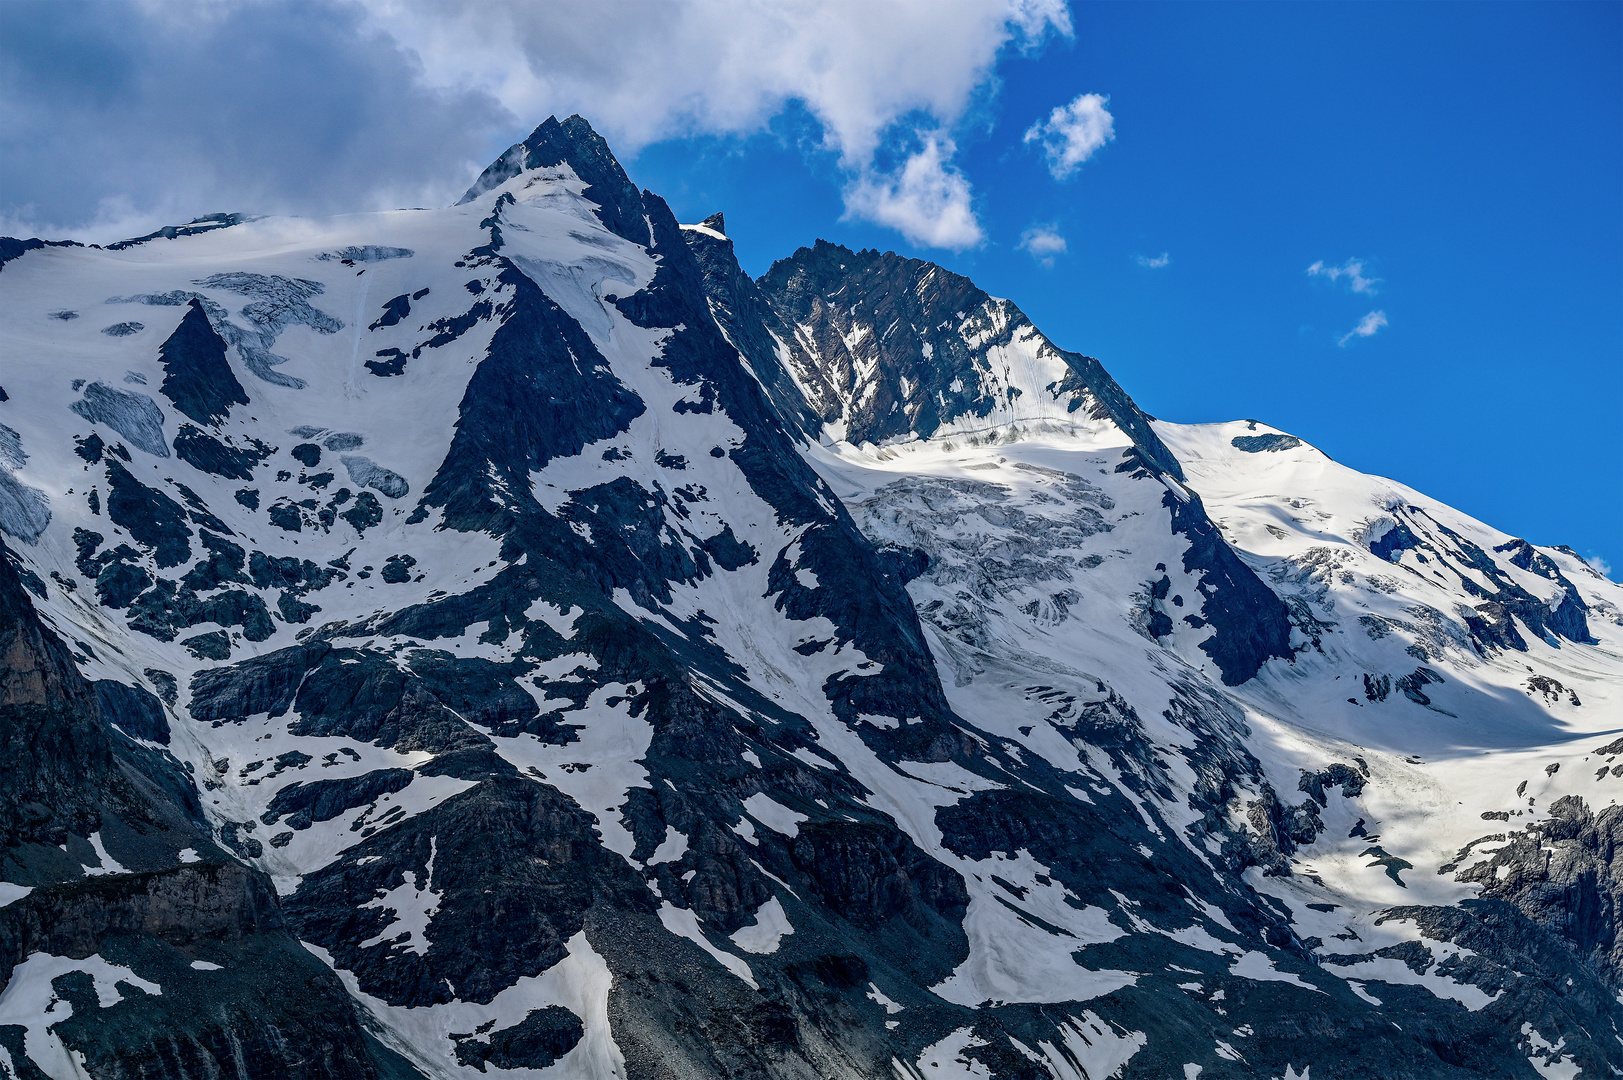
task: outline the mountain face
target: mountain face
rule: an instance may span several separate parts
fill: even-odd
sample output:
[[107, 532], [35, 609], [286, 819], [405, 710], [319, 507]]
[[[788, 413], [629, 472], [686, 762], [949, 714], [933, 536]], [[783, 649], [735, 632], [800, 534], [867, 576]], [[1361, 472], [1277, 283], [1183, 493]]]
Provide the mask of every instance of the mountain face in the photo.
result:
[[1054, 1077], [1576, 1077], [1623, 1071], [1623, 882], [1613, 868], [1623, 776], [1623, 592], [1566, 549], [1530, 545], [1254, 420], [1185, 427], [1146, 415], [1094, 359], [1056, 347], [1012, 304], [933, 264], [818, 242], [752, 279], [739, 268], [721, 215], [688, 226], [631, 181], [585, 120], [549, 120], [492, 165], [456, 207], [294, 222], [220, 215], [105, 248], [0, 239], [0, 743], [1, 1067], [9, 1077]]

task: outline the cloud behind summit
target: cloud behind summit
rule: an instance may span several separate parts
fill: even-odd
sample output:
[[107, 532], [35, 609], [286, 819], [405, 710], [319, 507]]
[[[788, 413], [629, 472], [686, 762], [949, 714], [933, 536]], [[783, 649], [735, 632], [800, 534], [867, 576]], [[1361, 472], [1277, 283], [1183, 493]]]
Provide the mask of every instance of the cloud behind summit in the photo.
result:
[[480, 167], [547, 115], [581, 112], [627, 157], [652, 142], [692, 135], [748, 136], [791, 107], [812, 116], [845, 181], [850, 215], [898, 228], [917, 242], [959, 248], [980, 240], [967, 182], [950, 161], [951, 130], [993, 88], [999, 55], [1073, 32], [1064, 0], [967, 0], [947, 6], [913, 0], [884, 4], [632, 0], [612, 5], [578, 3], [476, 5], [390, 0], [312, 0], [300, 3], [50, 3], [16, 0], [0, 7], [0, 230], [105, 238], [215, 210], [315, 213], [443, 203], [456, 195]]

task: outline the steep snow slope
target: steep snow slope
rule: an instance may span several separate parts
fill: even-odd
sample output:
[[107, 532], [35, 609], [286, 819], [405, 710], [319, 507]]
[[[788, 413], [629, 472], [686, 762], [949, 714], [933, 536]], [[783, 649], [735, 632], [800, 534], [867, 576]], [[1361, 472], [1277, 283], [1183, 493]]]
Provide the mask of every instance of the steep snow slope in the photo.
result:
[[[782, 1076], [1519, 1076], [1621, 1065], [1609, 782], [1586, 775], [1618, 690], [1618, 590], [1562, 551], [1519, 545], [1392, 483], [1358, 476], [1262, 425], [1191, 429], [1153, 422], [1093, 360], [1055, 347], [1012, 305], [931, 264], [818, 244], [753, 282], [736, 267], [722, 219], [680, 227], [656, 195], [637, 191], [584, 120], [549, 121], [490, 167], [457, 208], [312, 220], [206, 221], [112, 248], [0, 245], [0, 521], [41, 613], [102, 691], [101, 724], [182, 769], [213, 838], [348, 993], [348, 1050], [298, 1066], [307, 1076]], [[23, 944], [0, 999], [0, 1041], [12, 1074], [72, 1075], [71, 1054], [135, 1061], [152, 1076], [261, 1075], [230, 1053], [230, 1022], [180, 1057], [166, 1047], [163, 995], [100, 988], [166, 984], [146, 952], [64, 964]], [[68, 825], [67, 850], [98, 853], [35, 880], [4, 864], [0, 917], [63, 925], [86, 880], [133, 881], [133, 841]], [[67, 987], [79, 1024], [51, 1011]]]
[[[1609, 856], [1572, 850], [1573, 867], [1525, 865], [1513, 836], [1542, 820], [1609, 814], [1623, 789], [1608, 765], [1623, 712], [1623, 617], [1618, 589], [1567, 549], [1533, 547], [1392, 481], [1355, 473], [1295, 438], [1250, 421], [1198, 427], [1159, 426], [1237, 548], [1283, 595], [1314, 642], [1288, 669], [1273, 665], [1236, 694], [1279, 751], [1304, 738], [1349, 747], [1385, 760], [1388, 777], [1366, 788], [1367, 832], [1380, 835], [1382, 853], [1414, 865], [1403, 892], [1370, 876], [1357, 861], [1368, 837], [1353, 836], [1333, 850], [1316, 844], [1308, 864], [1333, 887], [1375, 905], [1405, 902], [1422, 890], [1436, 902], [1478, 894], [1521, 901], [1526, 891], [1606, 890]], [[1569, 910], [1555, 924], [1615, 978], [1618, 959], [1612, 937], [1597, 951], [1588, 917]]]

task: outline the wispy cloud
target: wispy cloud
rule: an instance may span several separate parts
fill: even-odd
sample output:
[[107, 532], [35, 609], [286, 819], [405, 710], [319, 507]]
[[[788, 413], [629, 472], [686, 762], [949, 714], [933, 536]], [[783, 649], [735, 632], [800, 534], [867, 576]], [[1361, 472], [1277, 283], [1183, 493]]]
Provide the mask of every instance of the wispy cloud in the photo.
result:
[[1082, 94], [1068, 104], [1056, 107], [1047, 119], [1037, 121], [1024, 134], [1025, 143], [1040, 142], [1044, 148], [1051, 173], [1057, 180], [1065, 179], [1107, 142], [1114, 138], [1114, 120], [1106, 106], [1108, 98], [1098, 94]]
[[1306, 273], [1310, 276], [1323, 276], [1334, 282], [1344, 279], [1351, 292], [1373, 296], [1377, 294], [1381, 279], [1366, 277], [1364, 273], [1364, 263], [1361, 259], [1350, 258], [1340, 266], [1327, 266], [1321, 259], [1308, 267]]
[[1594, 554], [1585, 559], [1585, 562], [1593, 569], [1605, 577], [1610, 578], [1612, 574], [1612, 567], [1606, 559], [1598, 554]]
[[1389, 325], [1387, 317], [1383, 311], [1378, 310], [1367, 313], [1353, 329], [1339, 339], [1338, 344], [1344, 349], [1353, 338], [1367, 338], [1375, 335], [1380, 329]]
[[1140, 267], [1155, 269], [1163, 268], [1170, 264], [1170, 255], [1164, 251], [1161, 255], [1154, 257], [1148, 257], [1141, 254], [1135, 256], [1135, 260]]
[[921, 150], [909, 156], [901, 168], [893, 173], [865, 172], [845, 189], [846, 217], [862, 219], [896, 229], [915, 244], [958, 250], [979, 245], [985, 237], [971, 206], [971, 192], [968, 180], [949, 163], [955, 148], [951, 140], [937, 135], [928, 135]]
[[1034, 225], [1022, 233], [1018, 248], [1026, 251], [1045, 268], [1050, 268], [1054, 265], [1056, 256], [1067, 252], [1067, 243], [1054, 224]]

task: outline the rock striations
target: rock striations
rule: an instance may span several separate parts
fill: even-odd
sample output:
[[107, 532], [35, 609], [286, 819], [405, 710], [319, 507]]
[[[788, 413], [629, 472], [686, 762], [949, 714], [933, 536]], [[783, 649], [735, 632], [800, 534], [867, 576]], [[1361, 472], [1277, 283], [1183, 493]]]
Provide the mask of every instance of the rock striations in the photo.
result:
[[299, 247], [277, 223], [224, 214], [103, 249], [0, 239], [0, 750], [0, 1070], [13, 1077], [947, 1078], [1600, 1076], [1623, 1067], [1623, 967], [1613, 850], [1623, 773], [1623, 592], [1564, 548], [1532, 546], [1253, 421], [1183, 427], [1146, 415], [1095, 359], [1058, 348], [1014, 306], [935, 264], [818, 241], [753, 279], [738, 266], [722, 215], [684, 226], [656, 194], [638, 189], [586, 121], [550, 119], [485, 170], [457, 207], [306, 222]]

